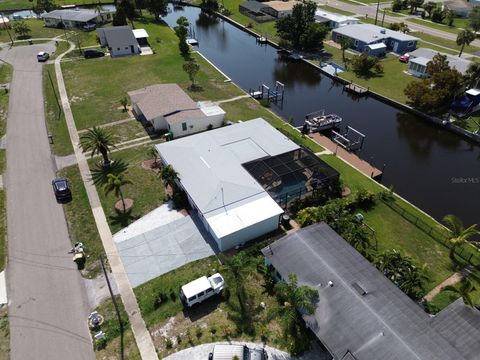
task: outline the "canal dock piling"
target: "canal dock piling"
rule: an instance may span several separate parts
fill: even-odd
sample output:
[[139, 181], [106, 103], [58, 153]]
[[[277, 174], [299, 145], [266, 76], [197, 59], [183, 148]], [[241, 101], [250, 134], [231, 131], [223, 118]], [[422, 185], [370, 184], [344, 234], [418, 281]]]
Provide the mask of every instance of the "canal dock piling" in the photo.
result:
[[352, 82], [348, 84], [345, 84], [344, 86], [344, 90], [354, 93], [357, 95], [362, 96], [367, 94], [369, 90], [369, 88], [365, 88], [355, 84]]
[[273, 89], [268, 86], [264, 84], [258, 87], [258, 91], [250, 88], [248, 94], [255, 99], [259, 100], [261, 99], [265, 99], [276, 104], [280, 103], [280, 107], [284, 106], [283, 105], [284, 95], [284, 84], [278, 81], [277, 80]]

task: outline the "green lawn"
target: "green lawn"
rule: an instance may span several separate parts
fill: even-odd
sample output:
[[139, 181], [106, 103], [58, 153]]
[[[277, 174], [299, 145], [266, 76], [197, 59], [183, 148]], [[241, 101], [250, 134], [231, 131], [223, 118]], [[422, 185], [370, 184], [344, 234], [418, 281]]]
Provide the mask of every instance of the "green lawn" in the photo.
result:
[[[460, 46], [457, 45], [455, 41], [441, 38], [430, 35], [420, 32], [411, 32], [410, 35], [412, 35], [416, 37], [418, 37], [425, 42], [429, 42], [432, 43], [455, 50], [460, 51]], [[473, 53], [479, 51], [480, 51], [480, 48], [479, 48], [472, 46], [465, 46], [464, 52], [467, 53]], [[431, 45], [427, 44], [425, 45], [428, 47]]]
[[[133, 184], [125, 185], [122, 189], [125, 198], [130, 198], [134, 200], [134, 204], [132, 210], [125, 215], [116, 211], [114, 205], [119, 199], [112, 193], [106, 196], [102, 185], [97, 185], [97, 190], [111, 230], [114, 234], [129, 224], [162, 204], [165, 198], [164, 186], [161, 181], [153, 171], [142, 168], [142, 162], [150, 159], [148, 151], [152, 145], [144, 145], [138, 147], [119, 151], [111, 154], [112, 160], [121, 160], [129, 166], [124, 178], [130, 180]], [[89, 161], [91, 169], [99, 158], [94, 158]]]
[[[455, 118], [455, 125], [457, 125], [471, 132], [476, 132], [479, 128], [478, 124], [480, 124], [480, 115], [476, 115], [474, 116], [469, 117], [466, 119], [461, 119]], [[475, 123], [473, 120], [476, 120], [477, 123]]]
[[52, 150], [55, 155], [62, 156], [68, 155], [73, 153], [73, 147], [70, 141], [68, 130], [60, 100], [58, 91], [54, 65], [44, 65], [43, 72], [43, 82], [45, 98], [45, 112], [47, 129], [49, 134], [52, 134], [53, 138]]
[[101, 268], [99, 260], [99, 256], [104, 254], [104, 250], [90, 206], [86, 191], [77, 165], [65, 168], [60, 171], [60, 175], [69, 179], [72, 190], [72, 201], [64, 205], [65, 214], [67, 221], [71, 243], [81, 242], [85, 245], [86, 251], [88, 257], [85, 269], [83, 275], [92, 279], [101, 272]]
[[326, 11], [344, 15], [349, 16], [353, 16], [357, 14], [347, 11], [343, 10], [327, 5], [319, 5], [318, 8], [319, 8]]
[[460, 32], [460, 29], [459, 29], [454, 26], [450, 27], [450, 26], [443, 24], [436, 23], [428, 20], [410, 18], [409, 20], [408, 18], [408, 22], [412, 22], [421, 25], [431, 27], [431, 28], [447, 32], [452, 33], [456, 35]]
[[190, 82], [187, 75], [182, 69], [183, 59], [179, 54], [178, 41], [173, 31], [163, 24], [150, 24], [148, 30], [152, 40], [158, 38], [160, 42], [152, 44], [158, 54], [147, 56], [133, 56], [113, 59], [109, 57], [97, 59], [81, 60], [62, 63], [62, 67], [75, 121], [78, 129], [83, 129], [110, 122], [124, 119], [125, 115], [121, 110], [119, 101], [129, 91], [157, 83], [177, 83], [195, 100], [217, 100], [226, 99], [243, 94], [234, 84], [224, 82], [224, 77], [220, 74], [198, 55], [193, 54], [202, 68], [195, 81], [201, 86], [201, 91], [189, 91]]
[[8, 307], [4, 306], [0, 308], [0, 360], [9, 360], [9, 332], [8, 311]]
[[[32, 9], [33, 3], [28, 0], [0, 0], [0, 11], [15, 10]], [[68, 0], [55, 0], [55, 5], [59, 6], [64, 5], [68, 5], [72, 4], [79, 5], [96, 5], [99, 3], [110, 3], [113, 1], [107, 0], [72, 0], [74, 1]]]

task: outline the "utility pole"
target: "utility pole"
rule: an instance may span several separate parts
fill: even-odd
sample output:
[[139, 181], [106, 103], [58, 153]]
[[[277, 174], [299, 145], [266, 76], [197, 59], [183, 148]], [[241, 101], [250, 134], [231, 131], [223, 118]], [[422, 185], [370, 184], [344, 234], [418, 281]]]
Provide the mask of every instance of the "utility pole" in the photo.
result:
[[11, 46], [13, 47], [13, 44], [14, 42], [9, 30], [10, 22], [8, 22], [8, 25], [5, 21], [5, 18], [3, 14], [4, 13], [0, 14], [1, 18], [3, 22], [3, 24], [6, 30], [11, 42]]
[[377, 3], [376, 11], [375, 22], [374, 24], [377, 25], [377, 23], [379, 8], [380, 0], [378, 0]]
[[387, 9], [383, 9], [383, 13], [382, 22], [381, 26], [383, 27], [384, 25], [384, 21], [386, 10]]
[[123, 330], [123, 326], [122, 321], [117, 302], [116, 301], [113, 293], [108, 275], [105, 267], [104, 260], [102, 255], [100, 255], [100, 259], [102, 267], [106, 280], [110, 294], [116, 313], [119, 325], [120, 331], [120, 360], [124, 360], [124, 349]]

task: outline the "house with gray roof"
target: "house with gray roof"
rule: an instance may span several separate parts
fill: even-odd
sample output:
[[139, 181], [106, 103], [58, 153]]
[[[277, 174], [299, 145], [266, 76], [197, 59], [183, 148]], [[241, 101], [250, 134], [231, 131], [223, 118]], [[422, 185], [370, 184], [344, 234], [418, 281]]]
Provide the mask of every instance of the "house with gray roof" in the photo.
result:
[[137, 55], [141, 53], [141, 49], [137, 40], [131, 28], [127, 26], [114, 26], [116, 27], [104, 28], [97, 28], [97, 34], [98, 38], [102, 47], [107, 47], [111, 57], [117, 57], [131, 55]]
[[219, 106], [208, 103], [198, 103], [194, 101], [176, 84], [157, 84], [136, 90], [128, 92], [135, 116], [141, 120], [145, 121], [151, 124], [156, 131], [166, 131], [171, 132], [174, 137], [180, 137], [222, 126], [224, 121], [225, 112]]
[[41, 17], [44, 21], [44, 25], [47, 27], [72, 29], [91, 30], [95, 29], [98, 26], [112, 20], [110, 12], [87, 9], [73, 8], [75, 9], [62, 9], [54, 10], [50, 12], [42, 14]]
[[395, 31], [371, 24], [352, 24], [337, 28], [332, 30], [332, 40], [338, 43], [341, 38], [350, 38], [352, 43], [351, 47], [353, 50], [373, 56], [384, 56], [387, 51], [399, 54], [403, 54], [415, 50], [417, 43], [419, 39], [410, 35]]
[[419, 77], [425, 77], [429, 76], [426, 69], [428, 63], [433, 59], [435, 55], [440, 54], [446, 56], [450, 67], [457, 70], [464, 76], [472, 61], [467, 60], [456, 56], [452, 56], [448, 54], [440, 53], [434, 50], [426, 48], [419, 48], [409, 53], [409, 57], [408, 72], [412, 75]]
[[319, 299], [314, 314], [303, 316], [307, 326], [318, 338], [335, 359], [364, 360], [480, 360], [480, 311], [466, 307], [461, 300], [451, 305], [433, 317], [428, 314], [341, 237], [325, 223], [318, 223], [299, 230], [280, 239], [262, 250], [268, 264], [273, 265], [277, 276], [286, 280], [291, 272], [297, 275], [299, 285], [306, 285], [318, 291]]

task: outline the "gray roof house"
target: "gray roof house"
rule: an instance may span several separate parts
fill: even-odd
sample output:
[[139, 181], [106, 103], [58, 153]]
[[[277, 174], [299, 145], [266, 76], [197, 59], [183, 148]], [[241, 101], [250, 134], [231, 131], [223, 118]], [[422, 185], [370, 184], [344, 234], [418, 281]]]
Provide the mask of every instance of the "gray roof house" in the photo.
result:
[[146, 121], [152, 125], [156, 131], [166, 130], [172, 133], [174, 137], [179, 137], [188, 135], [223, 125], [225, 112], [219, 106], [206, 103], [197, 103], [191, 99], [185, 91], [176, 84], [156, 84], [143, 88], [128, 92], [135, 115], [142, 120]]
[[[428, 76], [426, 69], [427, 65], [439, 52], [431, 49], [425, 48], [419, 48], [409, 53], [410, 57], [409, 56], [408, 72], [413, 75], [419, 77], [424, 77]], [[446, 56], [450, 67], [455, 69], [464, 75], [472, 62], [468, 60], [459, 57], [441, 53], [439, 54]]]
[[42, 14], [41, 17], [44, 21], [44, 25], [47, 27], [53, 27], [57, 28], [61, 27], [70, 28], [77, 28], [85, 30], [93, 30], [98, 25], [102, 24], [111, 20], [111, 13], [109, 12], [100, 11], [89, 9], [84, 9], [77, 8], [73, 9], [62, 9], [54, 10], [50, 12]]
[[318, 290], [319, 298], [314, 315], [303, 315], [307, 325], [328, 350], [334, 359], [365, 360], [478, 360], [480, 356], [480, 310], [466, 308], [461, 301], [454, 303], [434, 317], [429, 315], [325, 223], [319, 223], [299, 230], [280, 239], [262, 250], [267, 262], [273, 265], [278, 275], [283, 279], [287, 279], [290, 273], [296, 273], [300, 285], [307, 285]]
[[366, 53], [373, 56], [383, 56], [388, 50], [398, 54], [402, 54], [414, 50], [419, 39], [410, 35], [395, 31], [371, 24], [352, 24], [337, 28], [332, 30], [332, 40], [338, 42], [340, 38], [350, 38], [352, 42], [351, 48], [359, 52]]
[[100, 45], [103, 47], [107, 47], [112, 57], [140, 54], [141, 50], [137, 40], [134, 35], [132, 29], [127, 26], [115, 26], [117, 27], [105, 28], [101, 28], [97, 29], [97, 35], [100, 41]]

